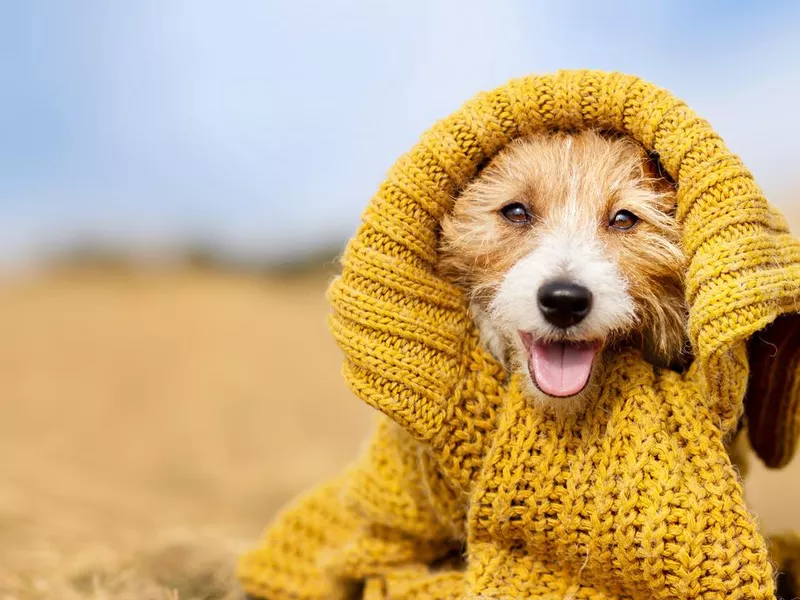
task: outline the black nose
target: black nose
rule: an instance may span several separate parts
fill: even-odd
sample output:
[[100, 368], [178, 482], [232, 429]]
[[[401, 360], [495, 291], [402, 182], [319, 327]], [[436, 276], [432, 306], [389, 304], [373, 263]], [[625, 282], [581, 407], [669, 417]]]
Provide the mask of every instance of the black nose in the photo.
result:
[[560, 328], [567, 328], [580, 322], [587, 316], [590, 311], [592, 302], [592, 295], [590, 290], [578, 284], [566, 281], [552, 281], [541, 286], [537, 297], [539, 309], [547, 321]]

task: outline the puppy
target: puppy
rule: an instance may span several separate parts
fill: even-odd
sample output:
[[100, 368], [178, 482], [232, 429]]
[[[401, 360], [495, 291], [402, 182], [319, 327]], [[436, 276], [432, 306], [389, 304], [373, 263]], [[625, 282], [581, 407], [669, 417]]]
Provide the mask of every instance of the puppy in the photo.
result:
[[514, 141], [494, 158], [456, 200], [453, 210], [442, 222], [441, 273], [466, 289], [483, 345], [510, 370], [524, 373], [531, 398], [549, 407], [566, 410], [580, 408], [600, 377], [606, 355], [630, 344], [641, 348], [650, 361], [665, 366], [679, 361], [685, 342], [686, 311], [682, 278], [685, 260], [679, 243], [680, 233], [675, 217], [675, 189], [641, 147], [628, 138], [590, 131], [579, 133], [549, 133]]

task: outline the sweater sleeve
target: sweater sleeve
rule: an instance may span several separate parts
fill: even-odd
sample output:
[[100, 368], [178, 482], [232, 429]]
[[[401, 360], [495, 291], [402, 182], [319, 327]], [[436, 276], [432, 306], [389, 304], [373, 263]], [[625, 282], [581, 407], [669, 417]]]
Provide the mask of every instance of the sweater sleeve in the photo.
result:
[[323, 567], [323, 559], [328, 554], [337, 552], [355, 535], [361, 526], [358, 516], [349, 511], [339, 500], [344, 481], [341, 477], [313, 490], [281, 513], [266, 531], [258, 547], [241, 557], [236, 571], [244, 592], [250, 597], [268, 600], [334, 600], [348, 598], [354, 583], [327, 573]]
[[[460, 498], [430, 488], [440, 484], [422, 464], [426, 462], [422, 446], [388, 418], [382, 416], [373, 435], [359, 459], [340, 477], [315, 489], [281, 514], [266, 532], [259, 547], [244, 556], [239, 564], [238, 575], [245, 592], [254, 598], [270, 600], [324, 600], [349, 598], [367, 582], [371, 590], [382, 585], [401, 586], [395, 581], [397, 572], [418, 574], [419, 585], [424, 587], [434, 574], [427, 575], [429, 566], [440, 562], [460, 549], [462, 543], [457, 528], [463, 524], [464, 514], [456, 510]], [[449, 501], [453, 503], [446, 510], [443, 504]]]

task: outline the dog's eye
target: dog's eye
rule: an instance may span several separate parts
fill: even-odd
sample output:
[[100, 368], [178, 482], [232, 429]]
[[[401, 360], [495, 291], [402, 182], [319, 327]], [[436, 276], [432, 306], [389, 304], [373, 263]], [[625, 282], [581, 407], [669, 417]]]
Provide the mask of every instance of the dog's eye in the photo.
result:
[[504, 218], [510, 222], [516, 224], [523, 224], [531, 222], [531, 217], [524, 205], [520, 203], [512, 203], [503, 207], [500, 211]]
[[613, 228], [620, 230], [628, 230], [634, 227], [639, 222], [639, 217], [627, 210], [620, 210], [613, 215], [610, 224]]

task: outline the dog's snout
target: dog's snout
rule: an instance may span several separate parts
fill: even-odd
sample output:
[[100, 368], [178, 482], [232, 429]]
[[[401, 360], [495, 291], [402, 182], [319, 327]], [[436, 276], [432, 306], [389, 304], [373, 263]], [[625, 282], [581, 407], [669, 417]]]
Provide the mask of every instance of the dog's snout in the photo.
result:
[[590, 313], [592, 302], [592, 292], [584, 286], [568, 281], [551, 281], [541, 286], [538, 292], [537, 298], [540, 311], [547, 321], [560, 328], [567, 328], [580, 322]]

